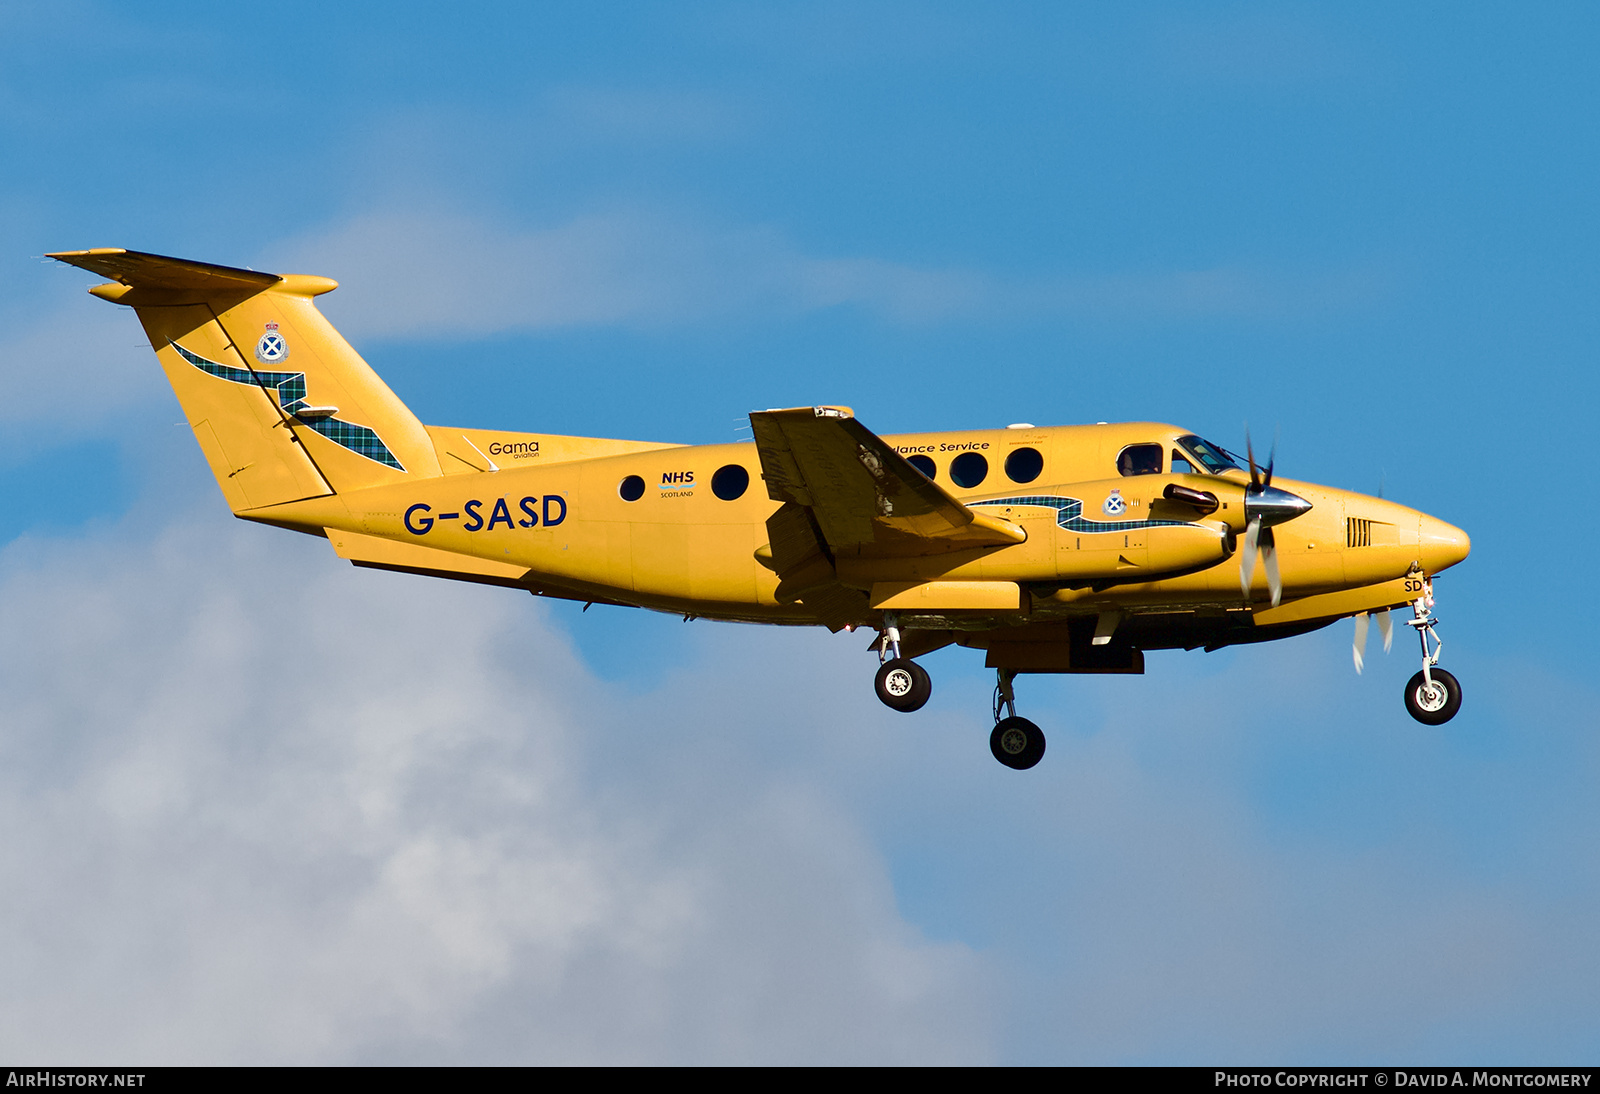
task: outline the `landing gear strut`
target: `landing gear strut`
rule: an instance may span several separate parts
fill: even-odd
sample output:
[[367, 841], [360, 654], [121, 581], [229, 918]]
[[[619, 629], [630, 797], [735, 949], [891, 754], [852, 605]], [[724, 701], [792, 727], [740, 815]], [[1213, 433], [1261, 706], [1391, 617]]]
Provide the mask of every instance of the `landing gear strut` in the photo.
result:
[[1453, 718], [1460, 709], [1462, 698], [1461, 686], [1453, 674], [1437, 667], [1443, 644], [1435, 631], [1438, 621], [1431, 611], [1434, 601], [1431, 578], [1420, 581], [1420, 595], [1412, 604], [1414, 619], [1404, 621], [1418, 632], [1422, 653], [1422, 669], [1409, 680], [1405, 689], [1405, 703], [1409, 714], [1419, 722], [1429, 725], [1441, 725]]
[[1024, 770], [1035, 766], [1044, 755], [1046, 744], [1044, 735], [1037, 725], [1026, 719], [1016, 715], [1012, 685], [1013, 673], [1005, 669], [998, 669], [994, 701], [994, 716], [997, 722], [991, 733], [990, 744], [992, 754], [1002, 764], [1013, 769]]
[[879, 699], [892, 709], [907, 713], [913, 712], [925, 705], [931, 695], [931, 678], [925, 669], [912, 660], [901, 656], [899, 631], [895, 613], [886, 613], [884, 629], [879, 648], [881, 666], [875, 677], [875, 690]]
[[[875, 679], [875, 689], [879, 699], [892, 709], [908, 713], [920, 709], [930, 697], [932, 685], [930, 675], [913, 660], [902, 655], [897, 613], [885, 612], [882, 631], [877, 642], [880, 666]], [[1012, 683], [1015, 673], [1006, 669], [998, 669], [993, 705], [995, 722], [990, 738], [991, 752], [1001, 764], [1017, 770], [1031, 769], [1042, 759], [1046, 747], [1045, 736], [1036, 724], [1016, 714]]]

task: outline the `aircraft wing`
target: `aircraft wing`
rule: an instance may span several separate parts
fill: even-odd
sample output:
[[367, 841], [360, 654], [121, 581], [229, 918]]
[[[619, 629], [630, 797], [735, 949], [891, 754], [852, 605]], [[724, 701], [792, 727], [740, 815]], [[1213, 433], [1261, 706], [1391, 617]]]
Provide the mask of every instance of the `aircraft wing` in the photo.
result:
[[846, 408], [808, 407], [751, 413], [750, 418], [769, 494], [773, 499], [807, 508], [833, 554], [844, 552], [910, 556], [1021, 543], [1027, 536], [1015, 523], [970, 510], [910, 464], [893, 447], [858, 422]]

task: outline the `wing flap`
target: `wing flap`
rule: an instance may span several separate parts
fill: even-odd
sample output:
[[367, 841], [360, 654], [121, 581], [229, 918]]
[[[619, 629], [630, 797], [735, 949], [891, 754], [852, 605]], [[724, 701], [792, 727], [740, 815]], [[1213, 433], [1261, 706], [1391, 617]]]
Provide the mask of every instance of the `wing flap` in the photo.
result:
[[766, 521], [770, 542], [767, 549], [772, 567], [780, 578], [774, 597], [781, 603], [801, 603], [833, 631], [862, 620], [867, 615], [867, 596], [864, 591], [845, 586], [838, 581], [835, 567], [809, 509], [795, 502], [786, 502]]
[[829, 548], [835, 552], [872, 547], [891, 554], [920, 555], [984, 546], [1005, 546], [1023, 542], [1027, 535], [1012, 522], [971, 510], [914, 468], [893, 447], [858, 422], [847, 408], [809, 407], [751, 413], [750, 418], [769, 494], [775, 500], [809, 508]]

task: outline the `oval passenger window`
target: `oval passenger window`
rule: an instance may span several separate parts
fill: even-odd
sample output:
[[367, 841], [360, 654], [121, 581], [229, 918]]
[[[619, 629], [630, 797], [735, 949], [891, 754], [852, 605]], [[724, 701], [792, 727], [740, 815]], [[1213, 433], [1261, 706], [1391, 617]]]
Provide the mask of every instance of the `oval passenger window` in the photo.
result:
[[950, 476], [957, 485], [963, 488], [974, 488], [981, 484], [987, 476], [988, 464], [984, 456], [977, 452], [969, 451], [956, 456], [952, 461], [950, 467]]
[[748, 471], [740, 465], [730, 464], [717, 469], [712, 478], [712, 491], [720, 499], [726, 501], [736, 500], [744, 494], [748, 487], [750, 479]]
[[1014, 449], [1008, 456], [1004, 464], [1007, 477], [1019, 484], [1032, 482], [1042, 473], [1043, 457], [1036, 449], [1028, 447]]
[[930, 480], [935, 478], [936, 468], [934, 461], [928, 456], [920, 454], [914, 454], [907, 457], [907, 462]]
[[618, 492], [620, 497], [629, 502], [637, 501], [642, 497], [645, 491], [645, 484], [643, 478], [637, 475], [629, 475], [623, 479], [619, 485]]

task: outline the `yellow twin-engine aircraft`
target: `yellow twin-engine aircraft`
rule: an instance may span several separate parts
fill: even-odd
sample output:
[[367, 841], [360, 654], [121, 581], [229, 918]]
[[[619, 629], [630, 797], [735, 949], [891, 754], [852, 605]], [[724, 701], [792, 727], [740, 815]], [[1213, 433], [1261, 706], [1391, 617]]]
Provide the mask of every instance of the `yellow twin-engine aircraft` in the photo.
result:
[[1425, 724], [1448, 722], [1461, 705], [1461, 685], [1439, 666], [1432, 578], [1468, 555], [1469, 538], [1459, 529], [1390, 501], [1306, 483], [1273, 481], [1272, 464], [1245, 463], [1186, 429], [1148, 422], [877, 437], [840, 406], [752, 412], [753, 443], [698, 446], [423, 426], [318, 311], [312, 299], [337, 287], [329, 278], [262, 273], [109, 248], [50, 256], [114, 280], [89, 292], [136, 310], [226, 499], [238, 517], [326, 537], [340, 556], [358, 565], [499, 585], [570, 600], [636, 606], [710, 619], [874, 630], [879, 699], [900, 712], [927, 702], [932, 682], [914, 658], [951, 643], [981, 649], [997, 673], [991, 751], [1007, 767], [1031, 768], [1046, 749], [1043, 732], [1016, 713], [1011, 682], [1021, 673], [1143, 673], [1145, 649], [1216, 647], [1294, 636], [1354, 616], [1358, 671], [1370, 616], [1390, 643], [1389, 609], [1411, 605], [1423, 666], [1404, 688], [1408, 711]]

